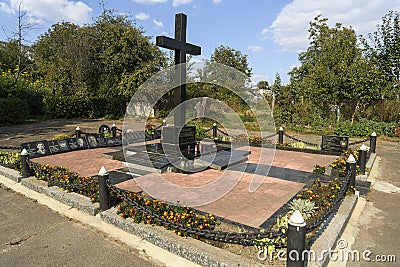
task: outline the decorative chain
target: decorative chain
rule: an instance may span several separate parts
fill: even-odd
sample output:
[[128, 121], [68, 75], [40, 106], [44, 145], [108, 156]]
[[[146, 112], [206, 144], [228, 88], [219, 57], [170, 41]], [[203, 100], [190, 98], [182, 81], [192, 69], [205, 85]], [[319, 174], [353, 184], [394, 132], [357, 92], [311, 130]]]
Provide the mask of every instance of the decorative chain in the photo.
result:
[[[256, 233], [234, 233], [217, 231], [209, 230], [201, 230], [197, 228], [193, 228], [182, 224], [177, 222], [173, 222], [159, 215], [144, 207], [131, 198], [127, 196], [126, 192], [118, 188], [113, 185], [107, 180], [107, 185], [111, 191], [124, 200], [129, 204], [133, 206], [138, 210], [142, 212], [164, 226], [172, 228], [179, 231], [184, 232], [190, 235], [196, 235], [203, 238], [222, 242], [226, 243], [239, 244], [245, 246], [250, 246], [255, 244], [255, 241], [263, 238], [267, 238], [271, 239], [279, 237], [285, 237], [287, 228], [283, 226], [276, 232], [270, 229], [264, 232]], [[258, 242], [259, 245], [266, 245], [262, 242]]]
[[302, 143], [314, 146], [320, 146], [320, 144], [317, 144], [305, 141], [294, 137], [289, 135], [288, 134], [284, 132], [283, 134], [287, 137], [297, 142], [302, 142]]
[[268, 139], [273, 137], [277, 135], [278, 135], [278, 133], [274, 133], [274, 134], [264, 137], [264, 139]]
[[345, 195], [350, 183], [351, 172], [350, 172], [346, 175], [344, 183], [342, 184], [341, 188], [335, 197], [335, 199], [331, 205], [328, 208], [320, 217], [309, 224], [306, 228], [306, 232], [308, 233], [312, 231], [317, 227], [323, 223], [331, 214], [332, 213], [338, 209], [341, 203], [345, 196]]
[[366, 139], [359, 141], [357, 141], [349, 143], [349, 146], [360, 144], [365, 142], [369, 140], [370, 140], [370, 138], [366, 138]]
[[217, 127], [217, 131], [218, 131], [224, 135], [227, 136], [229, 136], [228, 133], [225, 132], [218, 128]]

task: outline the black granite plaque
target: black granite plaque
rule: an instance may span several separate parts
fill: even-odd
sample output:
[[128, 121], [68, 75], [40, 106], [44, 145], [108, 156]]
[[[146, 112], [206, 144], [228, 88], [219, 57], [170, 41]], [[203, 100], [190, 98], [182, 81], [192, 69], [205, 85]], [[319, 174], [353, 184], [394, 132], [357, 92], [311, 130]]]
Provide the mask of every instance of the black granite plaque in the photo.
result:
[[324, 136], [323, 134], [322, 139], [321, 149], [325, 151], [334, 152], [338, 152], [340, 153], [348, 149], [349, 145], [349, 137], [347, 136], [326, 135], [325, 134]]
[[70, 138], [66, 139], [70, 150], [87, 149], [88, 147], [86, 139], [84, 137], [81, 137], [77, 138]]
[[97, 148], [106, 146], [106, 142], [105, 139], [102, 134], [86, 134], [85, 136], [87, 143], [88, 147], [91, 148]]
[[60, 153], [70, 151], [69, 145], [68, 144], [67, 139], [63, 139], [61, 140], [54, 140], [48, 141], [48, 144], [51, 155], [52, 154]]
[[106, 146], [118, 146], [122, 145], [122, 138], [120, 137], [112, 137], [110, 138], [106, 138], [104, 139], [106, 144]]
[[174, 144], [191, 144], [196, 142], [196, 127], [194, 126], [186, 126], [182, 127], [176, 126], [169, 126], [163, 128], [163, 143]]
[[195, 143], [185, 144], [176, 145], [174, 144], [163, 143], [162, 146], [164, 153], [169, 157], [180, 157], [182, 156], [188, 159], [193, 159], [195, 156]]
[[43, 141], [39, 141], [26, 143], [21, 144], [21, 148], [27, 150], [30, 158], [35, 158], [50, 155], [51, 153], [49, 148], [48, 141], [44, 140], [41, 140]]

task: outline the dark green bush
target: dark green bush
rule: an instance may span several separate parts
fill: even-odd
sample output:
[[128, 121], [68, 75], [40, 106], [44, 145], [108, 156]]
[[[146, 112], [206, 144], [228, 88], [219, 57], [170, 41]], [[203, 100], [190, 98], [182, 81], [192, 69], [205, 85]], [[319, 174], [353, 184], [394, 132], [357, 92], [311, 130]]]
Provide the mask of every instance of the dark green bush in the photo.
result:
[[15, 97], [11, 97], [7, 98], [0, 98], [0, 124], [3, 125], [15, 124], [24, 122], [25, 120], [28, 116], [29, 112], [28, 105], [26, 101]]
[[98, 97], [65, 96], [61, 96], [46, 96], [45, 101], [45, 110], [46, 114], [54, 118], [95, 118], [106, 117], [112, 119], [123, 117], [126, 109], [126, 99], [123, 97], [116, 97], [107, 99]]
[[351, 122], [347, 120], [339, 124], [339, 125], [335, 130], [335, 134], [340, 135], [346, 135], [352, 137], [366, 137], [370, 136], [372, 132], [376, 132], [377, 136], [384, 135], [391, 137], [395, 136], [394, 135], [394, 128], [396, 127], [396, 123], [392, 123], [378, 122], [372, 120], [362, 119], [358, 122], [356, 122], [351, 125]]
[[77, 96], [73, 96], [47, 95], [44, 100], [45, 110], [45, 114], [53, 118], [74, 118], [89, 117], [89, 106], [88, 99], [83, 97]]

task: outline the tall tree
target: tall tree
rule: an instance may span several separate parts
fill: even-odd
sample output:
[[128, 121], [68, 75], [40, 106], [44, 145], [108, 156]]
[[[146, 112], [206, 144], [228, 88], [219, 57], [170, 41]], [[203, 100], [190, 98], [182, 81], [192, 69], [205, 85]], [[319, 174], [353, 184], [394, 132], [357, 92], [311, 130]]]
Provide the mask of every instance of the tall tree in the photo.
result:
[[396, 94], [398, 100], [400, 95], [400, 20], [400, 12], [396, 11], [389, 11], [382, 19], [381, 24], [377, 25], [376, 31], [368, 35], [369, 39], [363, 39], [363, 43], [366, 49], [366, 53], [375, 63], [377, 67], [381, 72], [381, 75], [376, 77], [380, 80], [379, 92], [380, 98], [380, 120], [383, 121], [384, 105], [386, 97], [389, 98]]
[[119, 96], [129, 98], [145, 80], [165, 65], [165, 57], [155, 45], [151, 44], [148, 37], [144, 36], [144, 31], [138, 27], [124, 15], [117, 15], [111, 10], [104, 10], [101, 16], [96, 19], [93, 24], [80, 27], [74, 24], [65, 22], [56, 24], [35, 43], [35, 58], [39, 71], [57, 92], [65, 95], [76, 94], [84, 96], [94, 96], [109, 98]]
[[[243, 74], [247, 78], [238, 86], [236, 77], [222, 77], [225, 81], [224, 87], [213, 84], [201, 83], [193, 84], [188, 86], [188, 95], [190, 98], [197, 97], [210, 97], [224, 102], [234, 109], [238, 111], [246, 108], [242, 99], [237, 95], [232, 93], [230, 89], [234, 88], [238, 90], [243, 90], [251, 75], [251, 70], [247, 59], [247, 55], [242, 54], [241, 51], [225, 46], [221, 45], [216, 47], [210, 59], [206, 61], [205, 65], [202, 69], [198, 70], [198, 75], [194, 79], [206, 80], [211, 81], [219, 79], [220, 71], [213, 69], [217, 67], [215, 63], [222, 64], [235, 69], [243, 73]], [[208, 107], [209, 103], [205, 98], [197, 108], [198, 116], [201, 116]], [[235, 74], [233, 70], [231, 74]]]
[[[299, 96], [305, 104], [311, 103], [321, 111], [325, 118], [329, 118], [333, 109], [336, 114], [336, 121], [339, 122], [341, 115], [341, 111], [347, 103], [353, 107], [351, 114], [355, 114], [362, 102], [368, 101], [373, 95], [370, 90], [373, 89], [368, 85], [373, 79], [367, 72], [374, 70], [367, 60], [362, 57], [362, 50], [358, 47], [357, 38], [355, 32], [352, 28], [343, 27], [339, 22], [331, 29], [327, 23], [328, 19], [317, 16], [310, 24], [310, 45], [307, 50], [299, 55], [301, 65], [293, 69], [290, 73], [292, 85], [298, 88]], [[359, 68], [367, 70], [359, 73]]]

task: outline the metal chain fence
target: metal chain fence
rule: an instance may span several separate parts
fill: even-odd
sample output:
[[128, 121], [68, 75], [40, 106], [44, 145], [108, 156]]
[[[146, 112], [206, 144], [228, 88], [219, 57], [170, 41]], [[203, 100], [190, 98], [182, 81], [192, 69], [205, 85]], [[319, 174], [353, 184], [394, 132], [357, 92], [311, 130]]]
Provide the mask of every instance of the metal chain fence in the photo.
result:
[[320, 146], [320, 144], [313, 143], [302, 140], [295, 137], [291, 136], [288, 134], [284, 132], [283, 135], [297, 142], [301, 142], [308, 145], [315, 146]]
[[[274, 239], [278, 237], [286, 237], [287, 227], [280, 227], [278, 231], [275, 231], [270, 229], [265, 231], [266, 232], [238, 233], [227, 232], [208, 230], [203, 230], [184, 225], [180, 223], [171, 221], [165, 218], [160, 215], [155, 213], [141, 205], [131, 198], [127, 196], [126, 192], [118, 188], [111, 184], [107, 180], [107, 185], [113, 193], [120, 197], [129, 204], [135, 207], [139, 211], [150, 217], [158, 222], [164, 226], [172, 228], [179, 231], [184, 232], [189, 235], [196, 235], [205, 239], [234, 244], [239, 244], [245, 246], [250, 246], [254, 245], [256, 240], [265, 238]], [[257, 245], [266, 245], [262, 242], [258, 242]]]
[[335, 199], [324, 213], [319, 217], [308, 225], [306, 227], [306, 232], [308, 233], [312, 231], [323, 223], [333, 212], [337, 211], [337, 210], [341, 204], [342, 200], [344, 199], [350, 183], [350, 179], [352, 174], [350, 171], [345, 177], [344, 183], [342, 185], [339, 191], [335, 197]]

